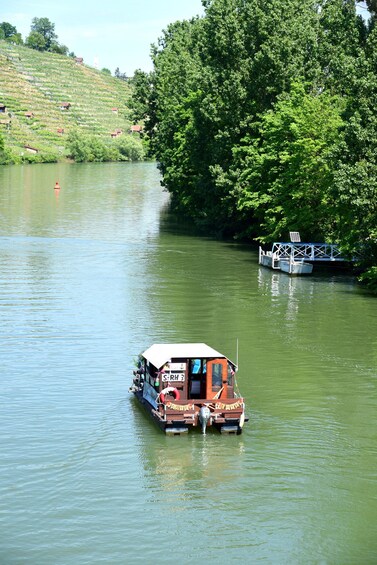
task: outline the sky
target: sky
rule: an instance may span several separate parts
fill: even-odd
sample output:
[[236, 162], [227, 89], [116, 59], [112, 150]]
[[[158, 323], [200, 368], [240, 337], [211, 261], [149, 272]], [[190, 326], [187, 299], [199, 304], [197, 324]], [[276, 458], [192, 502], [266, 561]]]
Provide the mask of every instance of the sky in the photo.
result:
[[94, 0], [66, 0], [58, 2], [53, 0], [0, 0], [0, 22], [7, 22], [15, 26], [24, 39], [29, 35], [33, 17], [47, 18], [54, 24], [59, 43], [65, 45], [78, 56], [84, 57], [84, 63], [101, 69], [108, 68], [113, 74], [116, 68], [131, 77], [137, 68], [148, 72], [153, 69], [150, 59], [150, 46], [157, 41], [168, 24], [178, 20], [189, 19], [197, 15], [202, 15], [204, 11], [200, 0], [105, 0], [97, 4]]

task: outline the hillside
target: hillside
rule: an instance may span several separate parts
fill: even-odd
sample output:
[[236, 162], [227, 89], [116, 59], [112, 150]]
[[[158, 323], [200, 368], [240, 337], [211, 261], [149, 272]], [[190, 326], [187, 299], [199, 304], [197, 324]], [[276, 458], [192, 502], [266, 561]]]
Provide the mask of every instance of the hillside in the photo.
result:
[[[65, 158], [67, 134], [73, 130], [92, 135], [111, 145], [113, 141], [111, 134], [117, 130], [124, 136], [129, 134], [131, 124], [126, 103], [130, 93], [130, 86], [125, 82], [86, 65], [77, 63], [73, 58], [46, 52], [40, 52], [21, 46], [16, 46], [0, 40], [0, 133], [4, 136], [5, 147], [18, 157], [34, 152], [29, 148], [38, 150], [39, 157], [55, 152], [59, 158]], [[66, 109], [62, 109], [66, 103], [71, 105]]]

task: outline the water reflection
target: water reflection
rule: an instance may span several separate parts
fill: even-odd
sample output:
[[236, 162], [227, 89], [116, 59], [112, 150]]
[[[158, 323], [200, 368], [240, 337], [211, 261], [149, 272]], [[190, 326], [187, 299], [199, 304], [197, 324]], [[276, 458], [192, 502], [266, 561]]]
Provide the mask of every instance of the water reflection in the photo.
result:
[[304, 277], [290, 276], [284, 273], [274, 271], [265, 267], [258, 267], [258, 285], [261, 293], [277, 297], [284, 295], [293, 298], [295, 294], [305, 292], [305, 295], [309, 297], [313, 296], [316, 280], [308, 276]]
[[[134, 421], [140, 432], [138, 432], [140, 456], [145, 472], [145, 481], [144, 488], [152, 490], [154, 500], [168, 501], [175, 506], [180, 501], [188, 501], [199, 500], [203, 503], [211, 503], [223, 494], [227, 494], [234, 484], [240, 477], [244, 464], [245, 444], [242, 436], [222, 436], [217, 432], [210, 430], [204, 437], [199, 430], [191, 430], [187, 435], [175, 437], [165, 436], [144, 413], [143, 409], [138, 404], [135, 398], [131, 404]], [[178, 506], [177, 511], [184, 512], [185, 506]], [[215, 488], [216, 495], [210, 491]]]

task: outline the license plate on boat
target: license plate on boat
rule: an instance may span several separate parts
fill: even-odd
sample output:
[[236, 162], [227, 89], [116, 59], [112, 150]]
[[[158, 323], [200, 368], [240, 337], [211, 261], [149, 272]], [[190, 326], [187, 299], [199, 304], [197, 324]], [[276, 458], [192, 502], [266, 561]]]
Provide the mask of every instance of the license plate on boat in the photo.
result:
[[185, 374], [183, 373], [166, 373], [162, 375], [162, 382], [183, 382], [185, 379]]

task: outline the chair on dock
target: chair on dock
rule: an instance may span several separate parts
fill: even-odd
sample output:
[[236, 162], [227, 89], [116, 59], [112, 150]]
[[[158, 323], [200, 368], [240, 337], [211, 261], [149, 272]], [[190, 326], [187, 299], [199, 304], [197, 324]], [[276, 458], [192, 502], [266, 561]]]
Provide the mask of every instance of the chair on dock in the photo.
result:
[[290, 241], [294, 243], [300, 243], [301, 241], [300, 232], [296, 232], [290, 231], [292, 232], [289, 232], [290, 237]]

